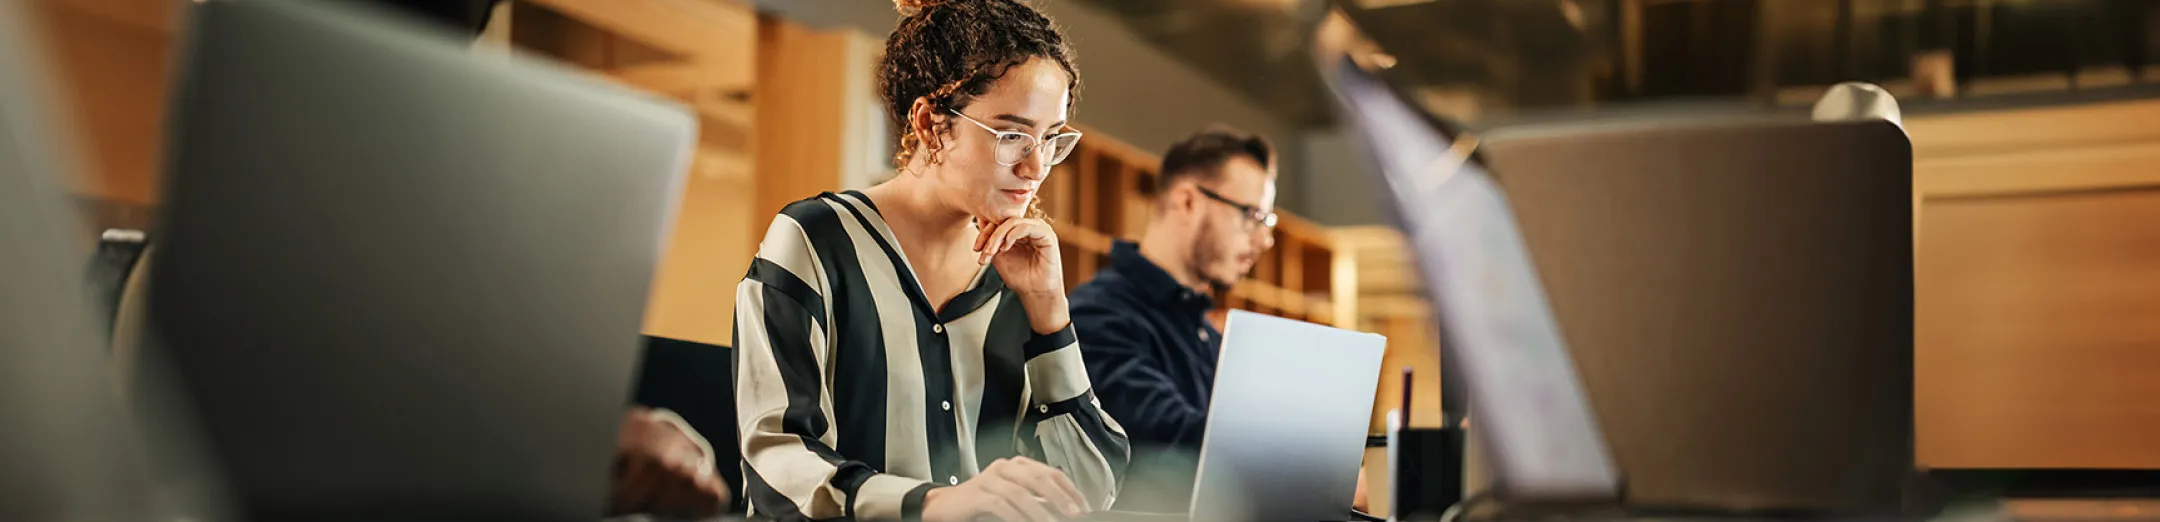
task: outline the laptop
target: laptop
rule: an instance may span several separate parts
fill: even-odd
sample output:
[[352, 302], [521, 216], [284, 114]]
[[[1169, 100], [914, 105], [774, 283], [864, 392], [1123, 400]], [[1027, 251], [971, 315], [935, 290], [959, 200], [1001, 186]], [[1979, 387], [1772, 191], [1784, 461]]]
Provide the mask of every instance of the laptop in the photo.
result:
[[[1463, 505], [1486, 501], [1503, 503], [1513, 512], [1556, 512], [1619, 518], [1654, 513], [1711, 516], [1790, 513], [1772, 508], [1758, 512], [1745, 503], [1719, 502], [1685, 505], [1678, 511], [1660, 511], [1657, 497], [1639, 497], [1631, 481], [1625, 480], [1601, 421], [1611, 420], [1593, 410], [1582, 375], [1604, 376], [1608, 368], [1579, 368], [1531, 257], [1531, 246], [1563, 239], [1545, 236], [1544, 221], [1526, 221], [1540, 228], [1518, 228], [1514, 179], [1507, 179], [1509, 192], [1429, 125], [1426, 116], [1395, 95], [1380, 79], [1346, 56], [1323, 60], [1323, 74], [1342, 107], [1359, 128], [1398, 218], [1419, 258], [1419, 269], [1440, 312], [1446, 361], [1461, 368], [1479, 433], [1487, 443], [1481, 456], [1491, 468], [1490, 485]], [[1861, 334], [1871, 349], [1884, 349], [1876, 335], [1896, 330], [1898, 304], [1909, 303], [1909, 284], [1903, 301], [1886, 291], [1886, 302], [1860, 304], [1853, 317], [1867, 316], [1862, 329], [1820, 332], [1815, 335]], [[1858, 474], [1842, 476], [1807, 475], [1826, 488], [1858, 486], [1869, 495], [1880, 482], [1884, 454], [1859, 455]], [[1892, 284], [1899, 278], [1897, 270], [1883, 270], [1878, 258], [1864, 256], [1828, 266], [1837, 274], [1850, 275], [1854, 266], [1870, 266], [1861, 282]], [[1836, 223], [1856, 223], [1885, 217], [1878, 208], [1888, 195], [1855, 196], [1861, 217], [1832, 219]], [[1617, 144], [1604, 155], [1579, 158], [1575, 171], [1596, 172], [1627, 148]], [[1830, 231], [1813, 229], [1799, 244], [1812, 245], [1831, 240]], [[1899, 230], [1863, 233], [1863, 244], [1873, 247]], [[1566, 272], [1563, 285], [1598, 274], [1588, 269]], [[1622, 240], [1635, 231], [1622, 228], [1606, 231], [1605, 241]], [[1887, 137], [1863, 128], [1842, 141]], [[1878, 427], [1868, 427], [1856, 438], [1881, 442]], [[1666, 224], [1677, 228], [1739, 226], [1714, 223]], [[1874, 162], [1891, 149], [1860, 147]], [[1599, 224], [1620, 228], [1627, 222], [1606, 214]], [[1692, 418], [1683, 422], [1747, 422], [1734, 419]], [[1836, 433], [1842, 426], [1820, 425], [1817, 433]], [[1864, 186], [1903, 182], [1893, 176]], [[1568, 237], [1588, 243], [1590, 230]], [[1703, 378], [1699, 375], [1665, 375], [1666, 379]], [[1667, 441], [1667, 449], [1686, 451], [1688, 447]], [[1860, 406], [1864, 410], [1904, 408], [1897, 406]], [[1653, 500], [1639, 510], [1635, 499]], [[1609, 185], [1583, 192], [1620, 189]], [[1663, 360], [1650, 355], [1642, 365]], [[1687, 260], [1708, 263], [1714, 257]], [[1668, 162], [1666, 169], [1685, 169]]]
[[1913, 477], [1913, 309], [1912, 162], [1909, 143], [1895, 124], [1884, 120], [1822, 123], [1787, 116], [1588, 126], [1519, 126], [1486, 133], [1480, 153], [1504, 189], [1615, 460], [1627, 478], [1626, 503], [1633, 509], [1802, 513], [1896, 512]]
[[534, 60], [472, 51], [462, 41], [347, 2], [207, 0], [194, 3], [174, 106], [160, 252], [150, 261], [150, 349], [169, 354], [244, 517], [257, 521], [516, 520], [585, 522], [604, 516], [618, 426], [632, 390], [646, 298], [692, 150], [696, 121], [680, 107]]
[[1385, 349], [1385, 337], [1234, 309], [1227, 319], [1200, 452], [1189, 519], [1198, 522], [1310, 522], [1348, 519]]
[[1485, 451], [1494, 478], [1487, 496], [1514, 502], [1605, 505], [1620, 500], [1623, 483], [1586, 396], [1508, 203], [1490, 176], [1432, 128], [1427, 119], [1349, 57], [1324, 60], [1322, 73], [1368, 150], [1408, 242], [1417, 255], [1419, 273], [1439, 314], [1445, 363], [1459, 366], [1478, 431], [1492, 443]]
[[0, 506], [0, 520], [49, 522], [149, 521], [160, 516], [138, 436], [122, 407], [106, 353], [98, 338], [82, 268], [93, 238], [71, 209], [64, 158], [53, 152], [71, 150], [48, 113], [50, 101], [40, 91], [45, 82], [22, 2], [0, 2], [0, 427]]

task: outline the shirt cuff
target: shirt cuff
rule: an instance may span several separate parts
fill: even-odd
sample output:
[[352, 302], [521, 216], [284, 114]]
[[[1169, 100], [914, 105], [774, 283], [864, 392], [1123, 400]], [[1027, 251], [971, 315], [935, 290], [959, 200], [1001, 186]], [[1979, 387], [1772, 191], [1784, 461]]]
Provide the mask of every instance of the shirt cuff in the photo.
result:
[[911, 522], [920, 520], [924, 494], [936, 484], [930, 482], [889, 474], [877, 474], [866, 479], [853, 497], [855, 519], [869, 521], [887, 521], [902, 520]]
[[1039, 355], [1077, 344], [1078, 340], [1074, 327], [1068, 324], [1064, 329], [1048, 334], [1033, 334], [1029, 340], [1024, 344], [1024, 351], [1026, 358], [1031, 359]]
[[933, 483], [925, 483], [908, 491], [902, 501], [902, 519], [906, 522], [921, 522], [924, 506], [928, 491], [943, 486]]

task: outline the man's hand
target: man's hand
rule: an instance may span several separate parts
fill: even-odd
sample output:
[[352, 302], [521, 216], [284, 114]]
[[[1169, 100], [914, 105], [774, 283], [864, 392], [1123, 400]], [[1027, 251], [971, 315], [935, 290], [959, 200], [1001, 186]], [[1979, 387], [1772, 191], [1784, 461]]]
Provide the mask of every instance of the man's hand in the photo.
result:
[[1083, 515], [1091, 511], [1090, 506], [1064, 473], [1042, 463], [1023, 457], [995, 460], [979, 475], [954, 487], [933, 489], [926, 494], [923, 506], [923, 520], [927, 522], [971, 522], [980, 517], [1009, 521], [1050, 522]]
[[731, 496], [724, 481], [716, 474], [713, 454], [704, 440], [671, 413], [635, 407], [624, 416], [619, 433], [615, 474], [610, 500], [610, 515], [647, 514], [673, 518], [704, 518], [716, 515], [729, 504]]

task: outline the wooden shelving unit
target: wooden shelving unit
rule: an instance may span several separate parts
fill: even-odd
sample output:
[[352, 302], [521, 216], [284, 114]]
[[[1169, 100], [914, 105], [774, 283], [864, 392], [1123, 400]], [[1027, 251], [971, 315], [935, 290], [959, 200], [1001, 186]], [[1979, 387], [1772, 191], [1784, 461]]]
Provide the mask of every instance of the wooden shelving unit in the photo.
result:
[[[1069, 158], [1054, 169], [1042, 192], [1043, 207], [1055, 225], [1062, 243], [1068, 289], [1080, 285], [1107, 264], [1112, 240], [1137, 238], [1146, 230], [1160, 161], [1157, 156], [1084, 127], [1087, 136]], [[1216, 298], [1219, 308], [1216, 321], [1229, 309], [1241, 309], [1346, 328], [1355, 328], [1356, 269], [1352, 253], [1340, 247], [1329, 229], [1283, 212], [1275, 232], [1276, 246], [1259, 260], [1251, 277]]]

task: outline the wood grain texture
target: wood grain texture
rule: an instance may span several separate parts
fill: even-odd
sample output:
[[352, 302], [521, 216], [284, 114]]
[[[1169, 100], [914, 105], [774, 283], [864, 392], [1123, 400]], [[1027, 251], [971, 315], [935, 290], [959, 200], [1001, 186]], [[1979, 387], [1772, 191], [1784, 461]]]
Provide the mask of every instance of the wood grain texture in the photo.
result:
[[2160, 99], [1917, 117], [1906, 122], [1915, 147], [1915, 189], [1919, 197], [1915, 284], [1915, 412], [1916, 460], [1928, 468], [2160, 468], [2160, 396], [2160, 380], [2149, 377], [2160, 367], [2160, 199]]
[[1916, 269], [1916, 434], [1921, 464], [1940, 468], [2160, 468], [2160, 379], [2153, 378], [2160, 366], [2160, 188], [2107, 192], [1928, 201]]

